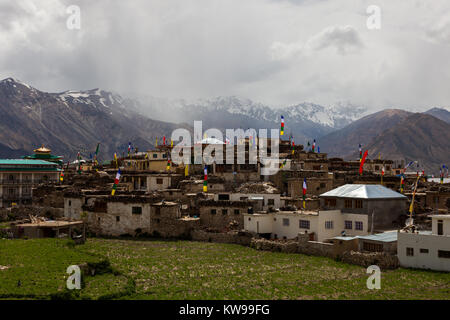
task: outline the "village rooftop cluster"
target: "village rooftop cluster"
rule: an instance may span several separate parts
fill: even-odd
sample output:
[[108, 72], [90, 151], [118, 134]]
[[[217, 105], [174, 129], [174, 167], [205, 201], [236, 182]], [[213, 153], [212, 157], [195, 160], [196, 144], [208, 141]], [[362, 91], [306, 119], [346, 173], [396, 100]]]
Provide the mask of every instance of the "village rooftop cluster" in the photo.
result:
[[267, 152], [277, 154], [276, 169], [272, 175], [262, 174], [264, 160], [257, 154], [256, 161], [251, 161], [252, 149], [260, 148], [250, 136], [236, 144], [205, 137], [191, 149], [201, 147], [202, 151], [215, 145], [227, 146], [221, 152], [231, 149], [235, 161], [238, 156], [238, 149], [244, 147], [244, 163], [232, 162], [206, 164], [192, 159], [188, 164], [171, 162], [173, 143], [161, 143], [152, 150], [141, 152], [128, 150], [128, 154], [101, 163], [97, 160], [98, 146], [93, 160], [83, 160], [80, 155], [75, 162], [65, 164], [60, 157], [52, 155], [50, 149], [43, 146], [21, 159], [0, 159], [0, 219], [10, 222], [10, 227], [1, 230], [0, 237], [12, 239], [20, 238], [69, 237], [82, 244], [88, 236], [176, 238], [189, 240], [233, 243], [250, 246], [258, 250], [293, 252], [340, 258], [346, 262], [363, 265], [378, 264], [385, 268], [410, 267], [444, 271], [450, 271], [450, 187], [448, 183], [428, 181], [426, 176], [404, 162], [385, 159], [370, 159], [366, 153], [358, 159], [347, 161], [340, 158], [329, 158], [312, 144], [306, 149], [281, 135], [277, 140], [267, 139]]

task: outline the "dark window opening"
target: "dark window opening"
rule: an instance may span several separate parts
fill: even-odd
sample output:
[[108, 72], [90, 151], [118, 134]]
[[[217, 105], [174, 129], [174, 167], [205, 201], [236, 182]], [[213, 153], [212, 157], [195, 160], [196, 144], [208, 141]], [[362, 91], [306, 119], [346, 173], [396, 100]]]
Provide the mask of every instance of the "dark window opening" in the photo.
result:
[[132, 207], [132, 214], [142, 214], [142, 207]]

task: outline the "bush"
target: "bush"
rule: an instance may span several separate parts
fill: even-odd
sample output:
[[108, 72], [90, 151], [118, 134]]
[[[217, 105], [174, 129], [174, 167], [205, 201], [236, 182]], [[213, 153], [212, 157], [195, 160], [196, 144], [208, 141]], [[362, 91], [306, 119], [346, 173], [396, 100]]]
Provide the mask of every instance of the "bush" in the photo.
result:
[[105, 259], [99, 262], [89, 262], [88, 265], [89, 270], [93, 270], [95, 274], [102, 274], [109, 273], [113, 273], [113, 270], [110, 263], [108, 259]]
[[75, 247], [75, 243], [74, 240], [71, 239], [66, 241], [66, 246], [70, 248], [74, 248]]

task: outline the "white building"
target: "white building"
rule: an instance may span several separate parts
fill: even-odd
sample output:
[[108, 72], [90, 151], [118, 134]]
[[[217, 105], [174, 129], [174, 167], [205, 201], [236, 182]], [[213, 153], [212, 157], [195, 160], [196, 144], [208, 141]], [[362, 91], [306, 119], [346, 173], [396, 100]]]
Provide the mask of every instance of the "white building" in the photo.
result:
[[397, 248], [397, 254], [401, 267], [407, 267], [425, 269], [429, 269], [439, 271], [450, 271], [450, 215], [436, 215], [432, 217], [432, 231], [415, 233], [401, 232], [398, 233]]
[[254, 214], [244, 214], [244, 230], [261, 234], [270, 234], [271, 238], [286, 239], [296, 238], [299, 233], [305, 233], [310, 234], [310, 240], [323, 242], [325, 240], [341, 235], [344, 230], [346, 236], [355, 236], [368, 234], [369, 227], [368, 224], [368, 216], [364, 214], [343, 213], [339, 210], [327, 210], [323, 211], [282, 211], [274, 213], [263, 214], [258, 213]]

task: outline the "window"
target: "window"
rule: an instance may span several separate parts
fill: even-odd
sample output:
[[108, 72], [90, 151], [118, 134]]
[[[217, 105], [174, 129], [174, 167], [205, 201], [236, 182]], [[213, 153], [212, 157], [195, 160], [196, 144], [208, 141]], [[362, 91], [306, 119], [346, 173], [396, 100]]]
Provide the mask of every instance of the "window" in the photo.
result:
[[345, 209], [346, 208], [352, 208], [352, 200], [350, 199], [346, 199], [344, 202]]
[[132, 214], [142, 214], [142, 207], [132, 207]]
[[326, 184], [324, 183], [320, 183], [320, 188], [325, 188], [326, 186]]
[[165, 154], [163, 154], [162, 157], [165, 158], [168, 156]]
[[438, 257], [441, 258], [450, 258], [450, 251], [440, 250], [438, 250]]
[[358, 230], [362, 231], [363, 229], [363, 222], [361, 221], [355, 221], [355, 230]]
[[336, 199], [325, 199], [325, 205], [331, 207], [335, 207], [336, 205]]
[[443, 220], [438, 220], [437, 229], [437, 234], [439, 235], [443, 235]]
[[68, 206], [71, 206], [71, 200], [68, 201]]
[[378, 165], [376, 165], [375, 168], [375, 170], [379, 170], [380, 169]]
[[239, 215], [240, 214], [240, 210], [239, 209], [235, 209], [234, 212], [234, 214]]
[[374, 243], [364, 242], [363, 245], [363, 249], [364, 251], [375, 252], [383, 252], [383, 246], [382, 244], [378, 244]]
[[249, 216], [248, 221], [251, 221], [251, 218]]
[[333, 221], [325, 221], [325, 228], [328, 229], [333, 229]]
[[116, 222], [120, 222], [120, 216], [116, 216]]
[[155, 215], [160, 215], [160, 207], [155, 207]]
[[363, 208], [363, 204], [362, 200], [355, 200], [355, 208]]
[[228, 211], [227, 209], [222, 209], [222, 213], [223, 215], [227, 215]]
[[268, 205], [274, 205], [274, 199], [268, 199]]
[[157, 184], [163, 184], [163, 179], [161, 178], [157, 178], [156, 181]]
[[421, 248], [420, 251], [420, 253], [427, 253], [425, 254], [429, 253], [429, 250], [427, 249]]
[[283, 226], [289, 226], [289, 219], [287, 218], [283, 218]]
[[154, 153], [153, 156], [153, 158], [157, 158], [157, 154]]
[[345, 223], [345, 229], [350, 230], [354, 229], [353, 228], [353, 224], [352, 221], [345, 220], [347, 221], [343, 222]]
[[299, 220], [299, 228], [306, 229], [310, 229], [310, 221], [308, 220]]
[[218, 200], [230, 200], [230, 195], [228, 194], [219, 194], [218, 196]]
[[414, 256], [414, 248], [407, 247], [406, 250], [406, 255], [409, 256]]
[[211, 209], [210, 213], [213, 215], [217, 214], [216, 213], [216, 209]]

